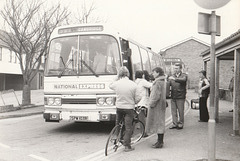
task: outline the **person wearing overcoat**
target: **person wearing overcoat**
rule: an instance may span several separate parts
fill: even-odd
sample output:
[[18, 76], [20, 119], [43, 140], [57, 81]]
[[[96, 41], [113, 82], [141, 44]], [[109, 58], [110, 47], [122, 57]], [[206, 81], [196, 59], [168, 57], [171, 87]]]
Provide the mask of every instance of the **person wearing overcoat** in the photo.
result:
[[149, 101], [149, 112], [147, 117], [147, 121], [146, 130], [148, 134], [156, 133], [158, 137], [157, 142], [151, 146], [153, 147], [151, 148], [162, 148], [163, 146], [163, 139], [165, 131], [165, 121], [166, 101], [166, 84], [164, 72], [162, 68], [158, 67], [157, 67], [153, 69], [153, 75], [155, 79], [152, 86]]

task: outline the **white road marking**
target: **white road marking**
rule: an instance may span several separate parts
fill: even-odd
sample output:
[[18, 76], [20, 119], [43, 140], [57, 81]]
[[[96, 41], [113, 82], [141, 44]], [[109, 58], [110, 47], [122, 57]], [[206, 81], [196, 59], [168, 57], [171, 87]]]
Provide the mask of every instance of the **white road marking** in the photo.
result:
[[91, 161], [89, 160], [93, 161], [97, 159], [100, 159], [98, 158], [104, 156], [105, 149], [104, 151], [104, 149], [99, 151], [98, 151], [89, 155], [85, 157], [83, 157], [75, 161]]
[[0, 143], [0, 146], [7, 149], [11, 149], [11, 147], [7, 145]]
[[41, 161], [51, 161], [49, 160], [44, 158], [31, 154], [29, 155], [28, 156]]

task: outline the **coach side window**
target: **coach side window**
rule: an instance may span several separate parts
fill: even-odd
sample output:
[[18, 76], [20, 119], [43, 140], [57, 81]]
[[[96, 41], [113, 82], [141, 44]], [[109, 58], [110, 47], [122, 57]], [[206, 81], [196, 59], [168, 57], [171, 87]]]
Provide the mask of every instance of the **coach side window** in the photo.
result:
[[151, 70], [149, 58], [147, 50], [143, 49], [144, 48], [140, 48], [141, 56], [142, 56], [143, 70], [146, 70], [150, 72]]
[[131, 49], [132, 53], [131, 57], [132, 61], [133, 73], [133, 78], [135, 78], [135, 72], [138, 70], [142, 70], [141, 59], [139, 50], [138, 46], [137, 46], [134, 44], [130, 42], [129, 43], [129, 48]]
[[155, 69], [153, 68], [157, 67], [156, 60], [156, 58], [154, 54], [150, 52], [148, 52], [149, 57], [150, 59], [151, 65], [151, 69]]

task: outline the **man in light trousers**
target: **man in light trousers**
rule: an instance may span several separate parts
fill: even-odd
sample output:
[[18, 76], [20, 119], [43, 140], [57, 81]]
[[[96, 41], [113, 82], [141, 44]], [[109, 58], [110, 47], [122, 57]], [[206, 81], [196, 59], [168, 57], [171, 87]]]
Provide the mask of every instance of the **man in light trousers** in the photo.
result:
[[[184, 123], [184, 107], [186, 96], [187, 91], [186, 93], [187, 78], [187, 74], [183, 73], [182, 70], [182, 64], [178, 63], [177, 62], [174, 66], [174, 74], [168, 78], [170, 82], [171, 90], [171, 99], [172, 97], [171, 103], [171, 107], [172, 119], [173, 123], [170, 127], [170, 129], [183, 129]], [[179, 115], [179, 120], [178, 118]]]

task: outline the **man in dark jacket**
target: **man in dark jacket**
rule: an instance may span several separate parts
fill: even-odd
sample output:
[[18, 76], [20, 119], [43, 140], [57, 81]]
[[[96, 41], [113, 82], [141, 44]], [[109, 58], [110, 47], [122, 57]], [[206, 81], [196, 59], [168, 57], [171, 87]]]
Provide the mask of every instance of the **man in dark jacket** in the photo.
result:
[[[169, 82], [170, 82], [171, 92], [171, 107], [172, 119], [173, 123], [170, 127], [170, 129], [182, 129], [184, 124], [184, 106], [186, 97], [186, 93], [187, 75], [188, 74], [182, 73], [182, 64], [178, 63], [177, 62], [174, 66], [174, 74], [168, 78]], [[178, 116], [179, 114], [179, 118], [178, 120]]]

